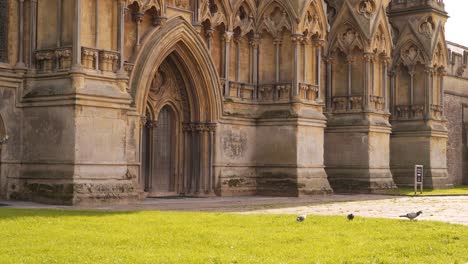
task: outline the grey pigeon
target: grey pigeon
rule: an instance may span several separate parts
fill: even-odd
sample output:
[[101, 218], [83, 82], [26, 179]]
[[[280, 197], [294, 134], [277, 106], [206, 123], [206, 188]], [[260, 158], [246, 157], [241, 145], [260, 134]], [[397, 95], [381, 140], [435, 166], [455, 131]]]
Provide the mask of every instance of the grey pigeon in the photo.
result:
[[414, 220], [416, 218], [421, 214], [422, 214], [422, 211], [418, 211], [418, 212], [407, 213], [406, 215], [400, 215], [400, 217], [404, 217], [410, 219], [410, 220]]
[[295, 219], [299, 222], [301, 222], [305, 221], [305, 220], [307, 216], [308, 215], [303, 214], [305, 215], [300, 215]]
[[352, 214], [348, 214], [347, 217], [348, 220], [351, 221], [354, 219], [354, 215]]

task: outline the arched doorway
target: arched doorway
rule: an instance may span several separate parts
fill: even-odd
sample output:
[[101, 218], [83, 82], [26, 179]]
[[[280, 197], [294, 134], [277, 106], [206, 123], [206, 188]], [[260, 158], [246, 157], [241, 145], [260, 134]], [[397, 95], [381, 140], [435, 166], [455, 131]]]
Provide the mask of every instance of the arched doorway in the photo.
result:
[[[146, 122], [141, 132], [141, 161], [140, 180], [143, 189], [150, 196], [156, 196], [168, 194], [189, 195], [214, 195], [217, 184], [214, 171], [215, 143], [215, 132], [216, 124], [222, 108], [222, 93], [220, 80], [205, 44], [199, 37], [197, 33], [189, 23], [180, 17], [176, 17], [167, 21], [160, 30], [156, 30], [148, 35], [135, 59], [135, 66], [130, 77], [130, 87], [134, 100], [136, 108]], [[174, 176], [162, 176], [171, 172]], [[171, 142], [169, 149], [167, 142]], [[165, 150], [164, 154], [158, 153]]]
[[180, 61], [177, 54], [171, 54], [165, 59], [156, 72], [151, 83], [147, 99], [146, 124], [142, 136], [142, 154], [143, 175], [145, 184], [144, 188], [149, 197], [160, 196], [185, 195], [209, 195], [214, 193], [215, 183], [213, 170], [214, 148], [214, 123], [202, 122], [198, 119], [200, 107], [191, 88], [192, 84], [185, 68], [181, 66]]

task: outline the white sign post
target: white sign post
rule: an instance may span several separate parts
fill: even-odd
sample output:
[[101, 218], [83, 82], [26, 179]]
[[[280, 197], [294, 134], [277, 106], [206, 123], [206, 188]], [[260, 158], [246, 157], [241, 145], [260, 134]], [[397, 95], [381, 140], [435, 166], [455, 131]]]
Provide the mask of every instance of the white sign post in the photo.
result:
[[418, 185], [420, 188], [420, 192], [422, 195], [423, 189], [423, 180], [424, 176], [423, 167], [422, 165], [415, 165], [415, 181], [414, 188], [415, 194], [416, 194], [418, 190]]

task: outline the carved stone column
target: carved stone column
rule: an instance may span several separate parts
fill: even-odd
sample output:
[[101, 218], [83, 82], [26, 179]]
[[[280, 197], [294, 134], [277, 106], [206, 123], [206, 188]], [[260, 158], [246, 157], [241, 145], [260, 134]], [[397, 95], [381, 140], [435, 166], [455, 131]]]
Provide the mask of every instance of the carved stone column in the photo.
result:
[[[347, 107], [346, 105], [348, 112], [351, 108], [351, 99], [350, 101], [352, 94], [352, 82], [353, 78], [352, 73], [352, 66], [354, 62], [353, 56], [349, 55], [347, 57], [347, 85], [348, 83], [347, 90]], [[365, 95], [365, 92], [364, 93]]]
[[395, 69], [392, 69], [389, 74], [390, 76], [390, 113], [395, 116], [396, 95], [396, 84], [395, 80], [396, 76]]
[[208, 49], [211, 53], [212, 45], [212, 40], [214, 32], [214, 29], [210, 28], [208, 30], [207, 28], [205, 34], [206, 32], [207, 44]]
[[259, 43], [260, 39], [258, 34], [255, 34], [250, 40], [250, 44], [253, 50], [252, 55], [253, 56], [252, 63], [252, 76], [251, 78], [253, 83], [255, 87], [254, 95], [254, 99], [258, 99], [258, 70], [259, 62], [258, 58], [259, 52]]
[[321, 83], [321, 76], [322, 56], [322, 49], [324, 42], [320, 40], [315, 40], [317, 41], [314, 41], [315, 52], [316, 74], [315, 72], [316, 80], [316, 84], [318, 87], [317, 103], [318, 102], [322, 102]]
[[365, 111], [369, 111], [370, 109], [370, 98], [372, 86], [371, 65], [373, 54], [371, 53], [364, 53], [365, 69], [364, 90], [363, 94], [364, 94], [363, 102]]
[[119, 13], [118, 20], [117, 47], [119, 54], [119, 62], [117, 74], [122, 77], [125, 77], [127, 74], [125, 70], [124, 63], [124, 19], [126, 7], [124, 2], [120, 0], [119, 0], [119, 4], [118, 9]]
[[225, 97], [228, 98], [230, 97], [229, 93], [230, 87], [229, 79], [230, 71], [230, 54], [231, 42], [233, 34], [233, 32], [225, 32], [224, 36], [225, 46], [225, 68], [224, 66], [225, 72], [225, 88], [224, 86], [225, 92]]
[[291, 38], [294, 50], [293, 73], [293, 91], [292, 96], [295, 97], [299, 95], [299, 80], [300, 82], [299, 71], [300, 66], [299, 63], [299, 58], [301, 43], [303, 36], [302, 34], [293, 34]]
[[384, 103], [383, 110], [384, 112], [388, 112], [388, 94], [387, 90], [388, 78], [388, 65], [390, 58], [386, 57], [382, 59], [382, 85], [383, 103]]
[[57, 32], [56, 45], [57, 47], [61, 47], [62, 45], [62, 26], [63, 22], [62, 15], [62, 1], [64, 0], [57, 0]]
[[17, 62], [15, 67], [19, 69], [25, 69], [26, 67], [25, 63], [24, 62], [24, 0], [18, 0], [19, 6], [18, 17], [18, 57]]
[[73, 36], [72, 61], [73, 67], [72, 65], [72, 70], [76, 71], [77, 70], [81, 70], [82, 66], [81, 65], [81, 0], [75, 0], [75, 10], [74, 29]]
[[440, 80], [439, 78], [440, 92], [440, 104], [442, 108], [442, 119], [445, 119], [445, 93], [444, 78], [447, 72], [442, 68], [440, 68], [439, 70], [439, 74]]
[[425, 70], [425, 116], [427, 120], [432, 119], [432, 113], [431, 108], [432, 104], [433, 82], [433, 72], [434, 72], [432, 67], [426, 67]]
[[37, 24], [36, 26], [37, 20], [37, 0], [31, 0], [30, 13], [30, 22], [29, 26], [30, 38], [29, 62], [29, 67], [33, 69], [35, 66], [34, 57], [34, 53], [36, 49], [36, 38]]
[[274, 40], [275, 52], [275, 82], [278, 83], [280, 82], [280, 55], [281, 45], [281, 41], [280, 39], [276, 39]]
[[137, 12], [133, 14], [133, 20], [135, 21], [136, 25], [136, 37], [135, 50], [139, 50], [140, 46], [141, 36], [140, 28], [141, 30], [141, 22], [142, 22], [144, 17], [144, 13], [138, 12]]
[[333, 59], [331, 56], [326, 59], [326, 74], [327, 78], [326, 85], [326, 108], [328, 113], [330, 114], [333, 112], [332, 109], [332, 100], [333, 96], [332, 85], [333, 75], [332, 77], [333, 63]]

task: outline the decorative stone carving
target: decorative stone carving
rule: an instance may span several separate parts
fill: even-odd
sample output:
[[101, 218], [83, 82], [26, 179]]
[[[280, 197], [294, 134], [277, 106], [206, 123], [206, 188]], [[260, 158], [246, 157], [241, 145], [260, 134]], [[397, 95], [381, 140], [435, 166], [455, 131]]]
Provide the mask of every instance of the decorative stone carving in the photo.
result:
[[230, 132], [226, 132], [226, 134], [222, 136], [222, 145], [223, 151], [227, 157], [234, 159], [239, 159], [243, 157], [247, 149], [248, 144], [247, 143], [247, 136], [244, 132], [240, 131], [241, 132], [228, 131]]
[[304, 83], [300, 83], [299, 86], [299, 95], [301, 99], [313, 102], [315, 102], [317, 98], [319, 89], [317, 85], [306, 84]]
[[245, 10], [243, 6], [241, 6], [238, 11], [235, 17], [234, 24], [234, 28], [239, 28], [240, 30], [240, 36], [238, 37], [241, 37], [253, 30], [254, 30], [254, 19], [252, 15], [253, 14], [248, 13]]
[[189, 1], [187, 0], [175, 0], [175, 3], [176, 7], [180, 8], [187, 9], [190, 7]]
[[417, 64], [418, 62], [422, 64], [424, 64], [424, 59], [421, 53], [417, 46], [413, 45], [409, 45], [406, 49], [402, 49], [400, 56], [402, 61], [405, 66], [413, 66]]
[[362, 109], [362, 104], [363, 98], [360, 96], [353, 96], [349, 98], [350, 102], [350, 109], [353, 111], [361, 111]]
[[58, 70], [66, 70], [70, 69], [71, 65], [72, 57], [72, 52], [71, 48], [61, 48], [56, 50], [55, 51], [55, 55], [57, 59], [58, 64], [57, 67]]
[[162, 0], [127, 0], [127, 5], [129, 5], [135, 2], [137, 3], [140, 8], [139, 7], [139, 12], [141, 12], [143, 13], [150, 9], [154, 7], [159, 13], [162, 8], [163, 4], [162, 5]]
[[275, 16], [275, 12], [271, 13], [270, 15], [266, 16], [265, 20], [263, 21], [261, 29], [265, 30], [271, 34], [274, 38], [279, 38], [280, 34], [283, 30], [284, 29], [291, 30], [291, 26], [289, 22], [288, 23], [287, 13], [284, 11], [282, 11], [280, 16]]
[[321, 25], [319, 20], [319, 16], [317, 14], [311, 15], [309, 11], [308, 11], [304, 21], [304, 29], [308, 32], [308, 36], [306, 37], [310, 37], [314, 36], [314, 38], [319, 39], [321, 39], [323, 37], [321, 31]]
[[124, 64], [124, 68], [125, 70], [128, 74], [130, 76], [134, 68], [135, 64], [133, 63], [125, 62]]
[[403, 120], [416, 119], [422, 119], [424, 116], [424, 105], [399, 105], [395, 107], [396, 116], [395, 114], [394, 118], [397, 119]]
[[44, 50], [40, 51], [37, 51], [35, 55], [37, 66], [38, 71], [43, 72], [52, 72], [54, 63], [55, 53], [53, 50]]
[[209, 20], [212, 28], [213, 28], [223, 23], [227, 25], [227, 21], [226, 16], [216, 1], [205, 0], [201, 0], [203, 1], [200, 1], [199, 13], [199, 17], [202, 22], [208, 20]]
[[435, 28], [435, 25], [431, 16], [429, 16], [420, 24], [419, 28], [419, 32], [426, 36], [428, 38], [432, 38], [433, 32]]
[[432, 117], [436, 119], [441, 119], [443, 112], [443, 106], [439, 105], [431, 105], [431, 109]]
[[384, 98], [379, 96], [371, 96], [370, 99], [371, 105], [372, 103], [372, 108], [378, 111], [382, 111], [384, 107]]
[[339, 46], [342, 51], [347, 54], [351, 54], [350, 53], [355, 47], [361, 49], [363, 49], [364, 46], [361, 39], [359, 35], [355, 30], [350, 27], [347, 27], [340, 35], [339, 33], [338, 42]]
[[113, 72], [116, 70], [119, 57], [118, 52], [106, 51], [101, 50], [99, 53], [99, 66], [100, 70], [108, 72]]
[[334, 97], [333, 100], [333, 110], [336, 112], [345, 112], [347, 108], [347, 98], [345, 97]]
[[96, 62], [98, 58], [98, 50], [90, 48], [82, 47], [82, 64], [85, 69], [96, 69]]
[[161, 91], [161, 89], [165, 84], [165, 75], [162, 71], [158, 70], [155, 75], [153, 79], [151, 84], [150, 91], [151, 92], [156, 95]]
[[360, 2], [358, 8], [359, 13], [368, 19], [372, 18], [371, 17], [374, 13], [376, 9], [376, 6], [375, 1], [371, 0], [364, 0]]

